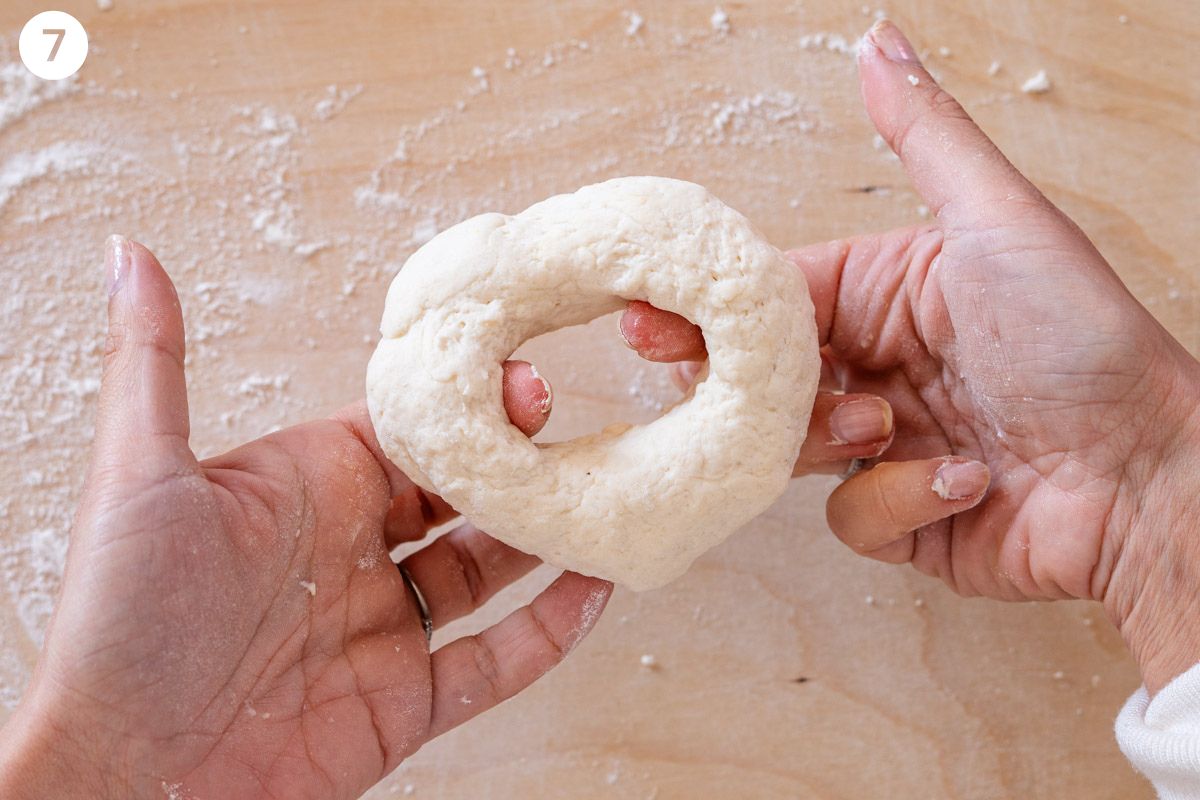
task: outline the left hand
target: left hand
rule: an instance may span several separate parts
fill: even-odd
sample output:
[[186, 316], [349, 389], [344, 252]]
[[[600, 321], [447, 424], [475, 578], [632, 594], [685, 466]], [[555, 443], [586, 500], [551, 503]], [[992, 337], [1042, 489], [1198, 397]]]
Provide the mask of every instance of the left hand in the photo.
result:
[[[454, 514], [440, 499], [426, 495], [382, 456], [363, 404], [332, 417], [273, 433], [216, 458], [198, 462], [188, 445], [189, 421], [183, 366], [183, 321], [173, 285], [146, 248], [117, 239], [110, 246], [110, 328], [91, 467], [71, 541], [61, 596], [34, 679], [0, 744], [0, 796], [7, 798], [253, 797], [356, 798], [426, 742], [523, 690], [561, 660], [590, 630], [612, 591], [608, 582], [566, 572], [531, 603], [479, 635], [461, 638], [430, 653], [416, 603], [388, 553], [399, 541], [417, 539]], [[428, 602], [435, 626], [471, 613], [539, 562], [465, 524], [409, 557], [404, 564]], [[506, 407], [515, 425], [532, 434], [549, 412], [549, 388], [520, 361], [505, 366]]]

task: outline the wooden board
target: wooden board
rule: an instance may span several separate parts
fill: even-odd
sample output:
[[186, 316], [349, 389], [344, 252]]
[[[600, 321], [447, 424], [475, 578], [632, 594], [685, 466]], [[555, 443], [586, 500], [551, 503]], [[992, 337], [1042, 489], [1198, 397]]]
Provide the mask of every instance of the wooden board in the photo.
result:
[[[711, 2], [314, 2], [119, 1], [105, 13], [89, 0], [57, 3], [87, 26], [93, 51], [78, 79], [55, 93], [4, 70], [5, 112], [0, 114], [0, 387], [9, 410], [0, 418], [0, 638], [0, 700], [10, 709], [32, 666], [54, 592], [89, 437], [103, 315], [100, 243], [114, 229], [153, 246], [178, 283], [188, 321], [194, 446], [207, 455], [273, 428], [324, 413], [358, 397], [386, 284], [404, 258], [435, 231], [482, 210], [515, 211], [547, 195], [620, 174], [652, 173], [697, 180], [746, 213], [782, 246], [910, 223], [922, 206], [893, 159], [878, 147], [861, 108], [850, 49], [877, 9], [835, 2], [727, 2], [731, 33], [713, 32]], [[594, 634], [567, 663], [520, 698], [428, 746], [370, 796], [537, 798], [1151, 798], [1119, 753], [1110, 732], [1115, 712], [1139, 679], [1100, 608], [1080, 604], [1012, 605], [956, 598], [928, 578], [852, 557], [825, 530], [822, 505], [830, 480], [800, 480], [771, 511], [669, 588], [639, 596], [619, 591]], [[882, 5], [912, 34], [935, 72], [1023, 170], [1090, 233], [1142, 301], [1195, 352], [1200, 346], [1194, 212], [1200, 169], [1200, 74], [1193, 48], [1200, 21], [1196, 3], [927, 1]], [[526, 345], [558, 390], [551, 437], [562, 438], [619, 419], [648, 420], [672, 395], [662, 367], [636, 363], [606, 319]], [[11, 0], [0, 7], [0, 66], [16, 63], [16, 32], [42, 4]], [[538, 572], [450, 636], [497, 618], [547, 581]], [[1055, 86], [1047, 95], [1022, 95], [1019, 84], [1043, 67]], [[629, 10], [645, 20], [631, 35]]]

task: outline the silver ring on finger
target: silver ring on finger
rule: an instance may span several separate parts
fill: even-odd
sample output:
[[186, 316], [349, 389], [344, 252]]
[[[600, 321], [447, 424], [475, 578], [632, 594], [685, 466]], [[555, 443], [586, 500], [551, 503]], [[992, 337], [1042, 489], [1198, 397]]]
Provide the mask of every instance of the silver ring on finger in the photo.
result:
[[423, 595], [407, 570], [401, 563], [395, 564], [407, 588], [411, 593], [416, 601], [421, 618], [421, 622], [427, 638], [427, 642], [431, 642], [433, 636], [434, 626], [429, 607]]

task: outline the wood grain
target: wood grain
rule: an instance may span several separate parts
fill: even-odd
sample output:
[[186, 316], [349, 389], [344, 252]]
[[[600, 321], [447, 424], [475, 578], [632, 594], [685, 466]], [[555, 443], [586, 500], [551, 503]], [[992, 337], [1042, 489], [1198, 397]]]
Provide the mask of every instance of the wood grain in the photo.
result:
[[[448, 2], [360, 3], [119, 0], [108, 13], [83, 0], [58, 3], [87, 26], [94, 50], [71, 92], [0, 126], [0, 174], [17, 163], [24, 176], [0, 203], [0, 275], [6, 289], [0, 367], [15, 410], [1, 419], [0, 566], [7, 589], [0, 597], [0, 696], [10, 705], [35, 658], [86, 453], [103, 315], [98, 248], [112, 229], [146, 240], [176, 278], [189, 322], [193, 444], [209, 454], [270, 429], [329, 411], [358, 397], [386, 284], [399, 264], [429, 233], [483, 210], [514, 211], [548, 195], [619, 174], [653, 173], [697, 180], [746, 213], [782, 246], [914, 222], [922, 206], [893, 158], [876, 147], [858, 97], [853, 59], [840, 50], [868, 27], [876, 6], [827, 2], [725, 2], [733, 30], [720, 36], [709, 26], [712, 2]], [[1110, 725], [1138, 678], [1100, 609], [1082, 604], [1016, 605], [960, 600], [922, 575], [853, 558], [824, 529], [823, 504], [830, 480], [800, 480], [771, 511], [669, 588], [641, 595], [619, 592], [594, 634], [568, 662], [518, 699], [428, 746], [369, 795], [451, 798], [1151, 798], [1151, 791], [1117, 752]], [[1200, 350], [1200, 298], [1194, 224], [1200, 169], [1200, 72], [1194, 52], [1200, 17], [1196, 3], [926, 1], [883, 5], [913, 36], [932, 69], [1012, 159], [1089, 233], [1137, 295], [1193, 352]], [[618, 419], [649, 420], [673, 392], [662, 367], [636, 363], [606, 319], [525, 345], [558, 389], [551, 438], [562, 438]], [[42, 5], [18, 0], [0, 7], [0, 62], [15, 62], [16, 31]], [[530, 596], [549, 577], [543, 569], [445, 636], [479, 627]], [[14, 158], [45, 152], [75, 154], [32, 177]], [[1019, 84], [1043, 67], [1055, 85], [1047, 95], [1022, 95]], [[630, 8], [646, 20], [637, 35], [626, 34]]]

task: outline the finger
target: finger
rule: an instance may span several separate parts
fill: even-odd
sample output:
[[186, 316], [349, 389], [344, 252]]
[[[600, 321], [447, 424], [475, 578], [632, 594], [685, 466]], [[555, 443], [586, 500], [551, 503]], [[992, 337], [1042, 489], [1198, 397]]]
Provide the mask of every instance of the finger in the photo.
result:
[[[386, 467], [393, 492], [393, 502], [384, 524], [385, 544], [390, 549], [403, 542], [419, 540], [431, 529], [454, 518], [458, 513], [440, 497], [419, 487], [390, 463], [379, 446], [369, 417], [361, 417], [357, 424], [364, 429], [360, 436]], [[507, 361], [503, 366], [502, 382], [505, 406], [511, 422], [528, 436], [534, 435], [545, 425], [552, 405], [552, 391], [550, 385], [530, 363], [522, 361]], [[364, 404], [361, 408], [364, 415], [366, 411]]]
[[444, 646], [431, 655], [434, 693], [430, 726], [430, 738], [446, 732], [522, 691], [562, 660], [593, 627], [612, 592], [612, 583], [566, 571], [529, 604], [517, 610], [500, 622], [477, 635], [461, 638]]
[[453, 519], [459, 515], [447, 502], [437, 495], [427, 491], [408, 480], [409, 487], [392, 497], [392, 503], [384, 522], [384, 537], [385, 545], [389, 551], [404, 542], [420, 540], [432, 529]]
[[1014, 167], [953, 98], [937, 84], [920, 63], [911, 44], [893, 23], [881, 19], [867, 33], [858, 52], [862, 96], [875, 127], [900, 159], [914, 185], [934, 214], [961, 228], [985, 214], [994, 213], [994, 203], [1020, 197], [1041, 198], [1040, 194]]
[[809, 429], [793, 472], [794, 476], [821, 472], [836, 474], [845, 472], [847, 461], [856, 458], [874, 458], [882, 454], [890, 444], [894, 433], [892, 408], [885, 400], [874, 395], [862, 394], [835, 395], [823, 392], [817, 395], [809, 425]]
[[657, 362], [700, 361], [707, 357], [706, 347], [701, 329], [680, 315], [659, 309], [643, 301], [631, 301], [622, 316], [619, 325], [620, 333], [626, 343], [644, 359]]
[[852, 247], [853, 240], [838, 240], [809, 246], [789, 251], [785, 254], [803, 273], [814, 307], [819, 345], [823, 347], [828, 343], [838, 303], [842, 272]]
[[[367, 447], [387, 477], [393, 500], [384, 524], [385, 542], [389, 549], [402, 542], [421, 539], [430, 529], [454, 518], [458, 514], [441, 498], [420, 488], [387, 458], [379, 444], [365, 401], [360, 401], [337, 412], [333, 418], [342, 423]], [[532, 365], [522, 361], [505, 362], [502, 380], [505, 407], [511, 422], [528, 435], [533, 435], [545, 425], [552, 403], [552, 389]]]
[[525, 575], [541, 563], [538, 558], [521, 552], [491, 537], [469, 524], [464, 524], [408, 557], [402, 563], [426, 600], [434, 625], [438, 627], [475, 611], [499, 591]]
[[[532, 436], [544, 426], [552, 406], [552, 388], [530, 363], [522, 361], [508, 361], [503, 364], [502, 384], [504, 405], [510, 421], [527, 435]], [[345, 425], [370, 450], [386, 473], [391, 484], [393, 495], [398, 496], [409, 491], [413, 484], [385, 455], [380, 447], [365, 400], [343, 408], [332, 417]]]
[[332, 418], [346, 427], [371, 453], [388, 481], [392, 502], [384, 523], [385, 543], [389, 550], [402, 542], [420, 539], [431, 529], [454, 518], [458, 514], [440, 497], [419, 487], [387, 458], [379, 444], [365, 401], [359, 401], [336, 412]]
[[[842, 392], [845, 388], [845, 377], [841, 365], [823, 350], [821, 354], [821, 369], [818, 387], [822, 392]], [[685, 393], [689, 391], [703, 369], [706, 362], [700, 361], [682, 361], [674, 364], [670, 372], [670, 377], [673, 383], [680, 391]]]
[[[642, 301], [630, 301], [620, 321], [620, 333], [627, 344], [647, 360], [661, 362], [701, 361], [708, 357], [701, 329], [681, 316], [655, 307]], [[852, 243], [846, 240], [818, 244], [790, 251], [785, 254], [803, 270], [815, 308], [820, 345], [827, 342], [836, 306], [841, 273]]]
[[150, 479], [198, 465], [188, 445], [190, 429], [184, 366], [185, 345], [182, 313], [174, 286], [157, 260], [145, 247], [115, 234], [106, 243], [106, 271], [109, 284], [108, 325], [102, 381], [98, 400], [93, 465], [102, 471], [118, 468], [124, 478], [137, 474]]
[[703, 369], [706, 362], [700, 361], [684, 361], [674, 364], [670, 371], [671, 380], [680, 391], [685, 393], [689, 391]]
[[502, 380], [504, 404], [511, 423], [528, 436], [533, 436], [543, 428], [551, 411], [553, 400], [552, 387], [530, 362], [518, 360], [511, 360], [504, 363]]
[[827, 502], [827, 518], [831, 529], [840, 540], [861, 554], [892, 563], [903, 563], [911, 560], [914, 540], [913, 531], [975, 506], [983, 498], [991, 478], [987, 466], [979, 462], [957, 457], [901, 462], [885, 462], [851, 477], [834, 491]]
[[844, 392], [846, 383], [843, 367], [831, 356], [822, 350], [821, 354], [821, 371], [818, 385], [819, 391], [834, 392]]

